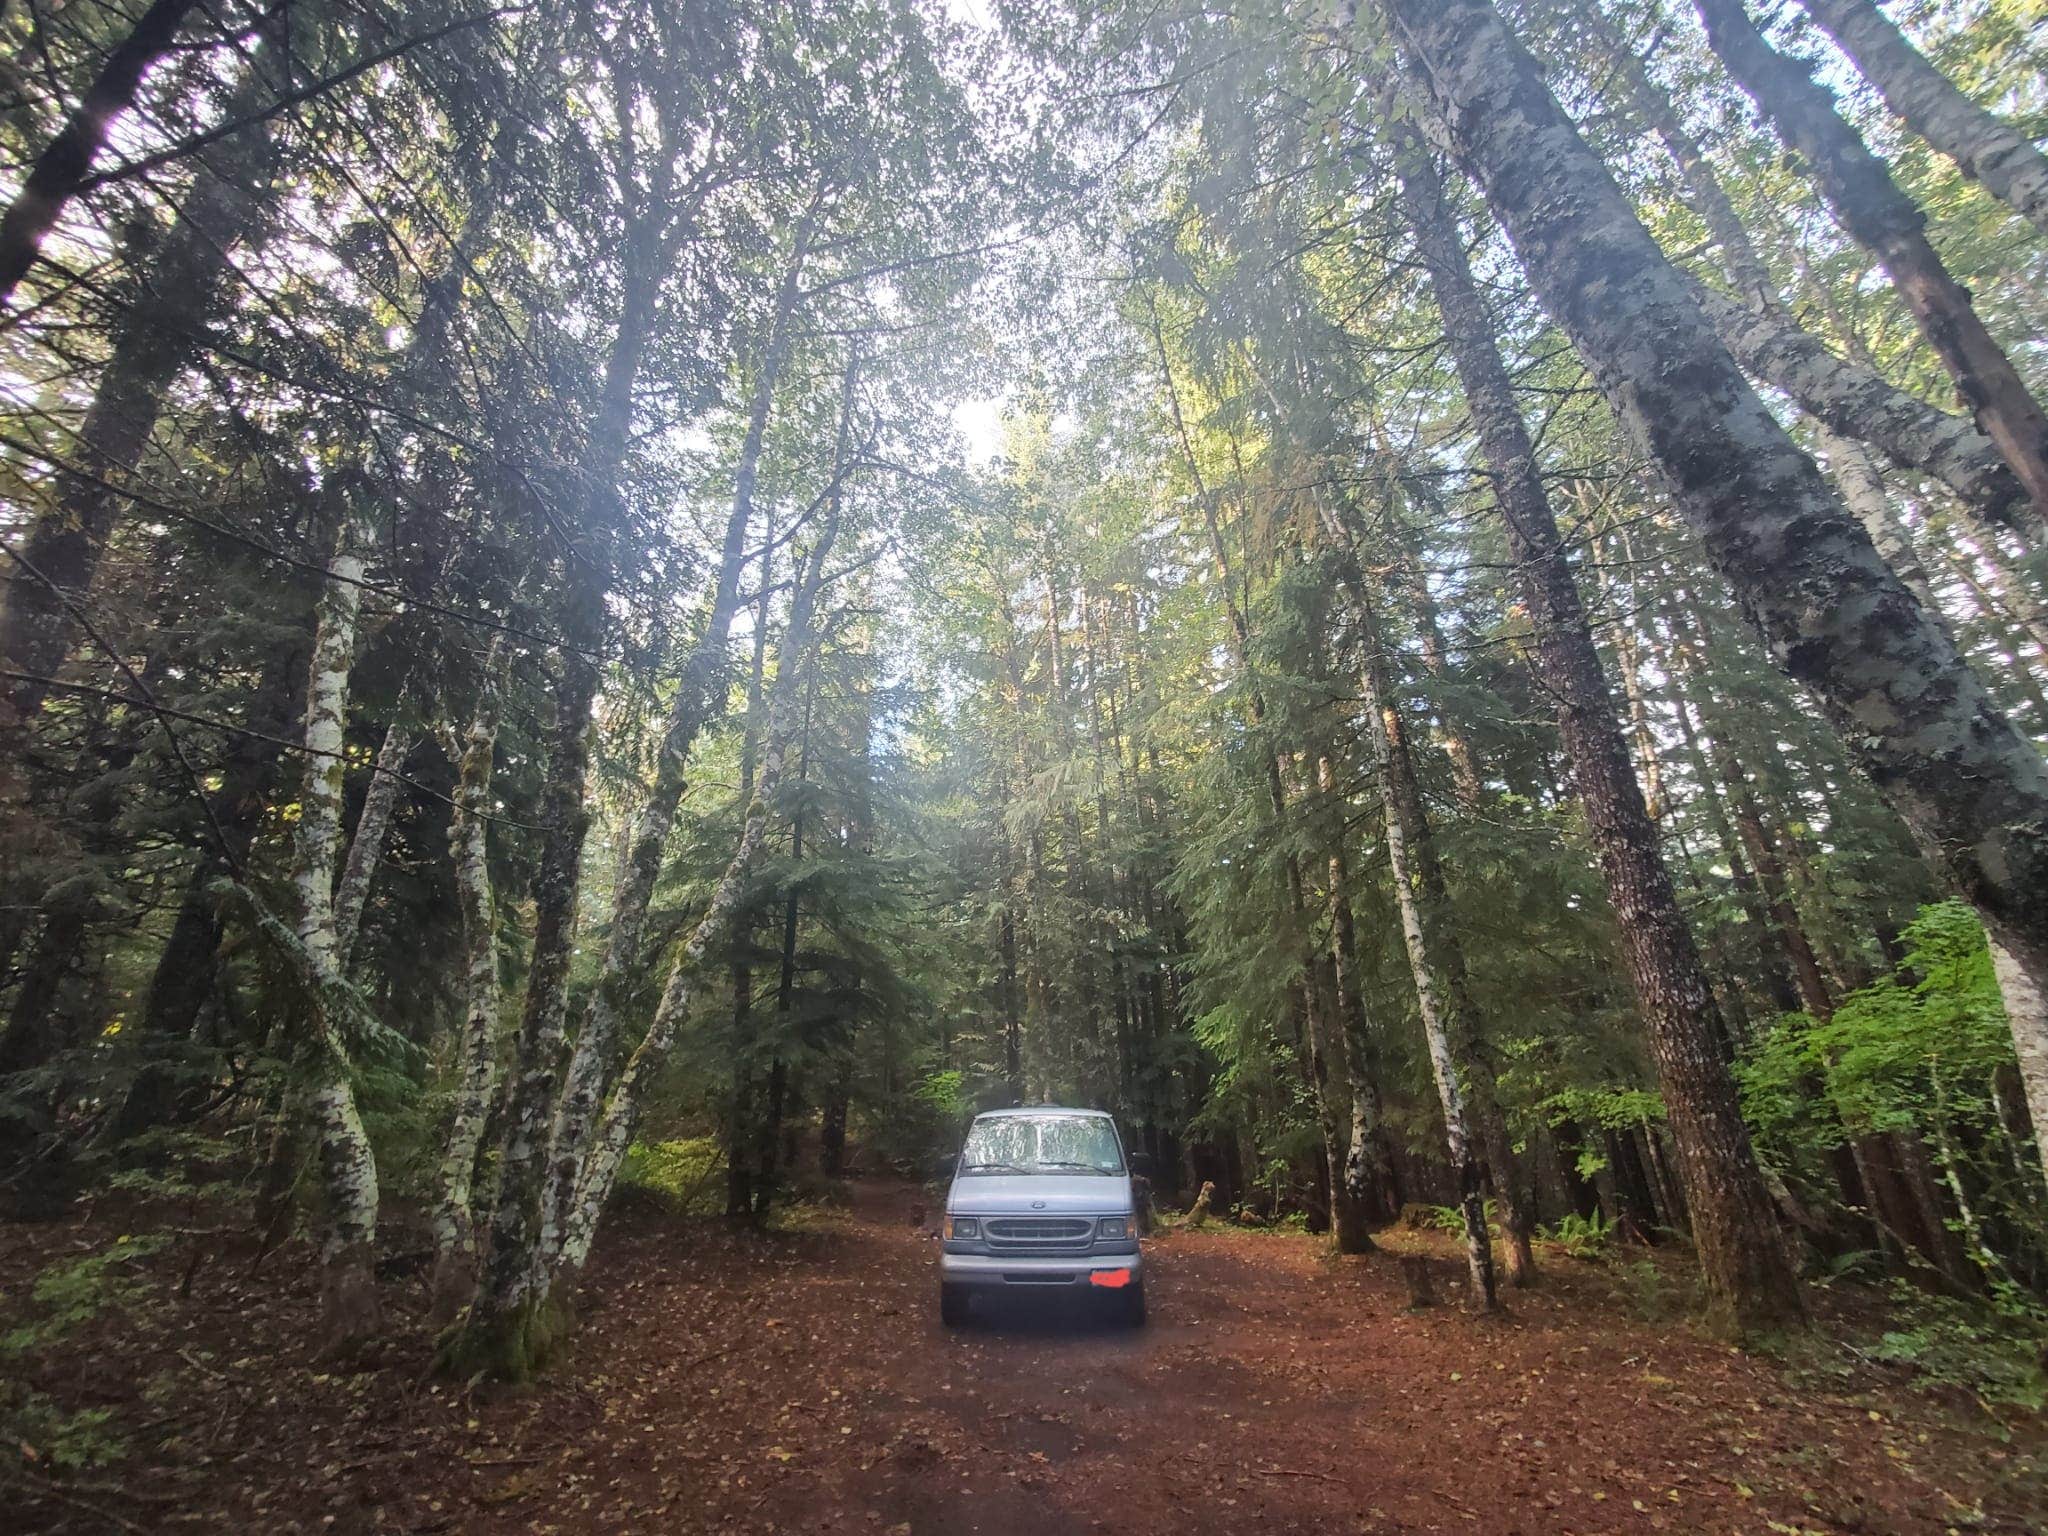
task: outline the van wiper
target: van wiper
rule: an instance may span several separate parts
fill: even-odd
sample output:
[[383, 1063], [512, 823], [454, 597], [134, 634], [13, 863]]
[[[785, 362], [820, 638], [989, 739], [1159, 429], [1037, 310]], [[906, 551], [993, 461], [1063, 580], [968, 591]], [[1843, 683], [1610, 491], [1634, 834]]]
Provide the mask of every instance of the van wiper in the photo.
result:
[[1059, 1161], [1043, 1160], [1038, 1164], [1042, 1168], [1079, 1169], [1100, 1174], [1113, 1174], [1119, 1171], [1115, 1168], [1080, 1161]]
[[966, 1172], [994, 1171], [1021, 1174], [1028, 1174], [1031, 1170], [1007, 1163], [999, 1162], [977, 1162], [963, 1165], [961, 1171]]

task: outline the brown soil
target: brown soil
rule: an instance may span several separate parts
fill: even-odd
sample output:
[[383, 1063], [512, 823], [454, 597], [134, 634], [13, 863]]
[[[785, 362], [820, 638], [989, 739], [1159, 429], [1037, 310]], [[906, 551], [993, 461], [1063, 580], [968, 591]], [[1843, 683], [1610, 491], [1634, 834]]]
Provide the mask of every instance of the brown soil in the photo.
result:
[[[1477, 1321], [1450, 1305], [1411, 1313], [1408, 1284], [1391, 1258], [1332, 1261], [1309, 1238], [1225, 1230], [1165, 1235], [1149, 1243], [1151, 1326], [1133, 1333], [1103, 1315], [1021, 1306], [950, 1333], [937, 1320], [934, 1242], [911, 1221], [918, 1196], [899, 1184], [856, 1183], [853, 1205], [767, 1238], [644, 1216], [621, 1219], [593, 1265], [575, 1359], [535, 1391], [494, 1396], [419, 1377], [428, 1349], [423, 1276], [392, 1283], [391, 1340], [348, 1371], [313, 1363], [315, 1288], [301, 1256], [285, 1255], [252, 1280], [244, 1259], [205, 1253], [188, 1297], [175, 1293], [198, 1248], [163, 1255], [153, 1298], [45, 1356], [31, 1383], [67, 1407], [114, 1406], [132, 1445], [128, 1461], [49, 1484], [35, 1465], [8, 1459], [0, 1526], [34, 1532], [834, 1532], [897, 1536], [1259, 1531], [1512, 1533], [2030, 1531], [2048, 1526], [2048, 1433], [1947, 1406], [1822, 1346], [1804, 1370], [1735, 1352], [1670, 1321], [1647, 1323], [1613, 1274], [1550, 1254], [1543, 1289], [1514, 1295], [1508, 1320]], [[9, 1296], [32, 1269], [25, 1234], [46, 1262], [101, 1234], [76, 1226], [10, 1230], [0, 1272]], [[1437, 1236], [1390, 1233], [1401, 1252], [1433, 1254], [1440, 1286], [1456, 1269]]]

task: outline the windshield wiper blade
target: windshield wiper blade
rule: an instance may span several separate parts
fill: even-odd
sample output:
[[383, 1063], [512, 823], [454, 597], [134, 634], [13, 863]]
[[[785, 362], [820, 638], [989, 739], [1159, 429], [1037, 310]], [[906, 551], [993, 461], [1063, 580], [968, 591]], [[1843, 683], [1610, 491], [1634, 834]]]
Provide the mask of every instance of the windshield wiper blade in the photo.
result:
[[1083, 1169], [1091, 1172], [1105, 1174], [1114, 1174], [1120, 1170], [1110, 1167], [1086, 1162], [1043, 1160], [1037, 1165], [1042, 1168]]
[[962, 1172], [996, 1171], [1023, 1174], [1031, 1171], [1012, 1164], [1000, 1162], [980, 1162], [964, 1164], [962, 1168]]

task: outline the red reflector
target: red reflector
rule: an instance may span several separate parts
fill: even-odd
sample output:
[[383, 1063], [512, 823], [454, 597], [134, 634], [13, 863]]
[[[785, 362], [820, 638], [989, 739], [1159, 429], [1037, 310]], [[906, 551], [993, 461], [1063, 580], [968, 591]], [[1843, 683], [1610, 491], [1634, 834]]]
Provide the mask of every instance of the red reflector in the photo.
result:
[[1131, 1283], [1131, 1271], [1127, 1269], [1103, 1270], [1091, 1272], [1090, 1281], [1093, 1285], [1106, 1288], [1121, 1288]]

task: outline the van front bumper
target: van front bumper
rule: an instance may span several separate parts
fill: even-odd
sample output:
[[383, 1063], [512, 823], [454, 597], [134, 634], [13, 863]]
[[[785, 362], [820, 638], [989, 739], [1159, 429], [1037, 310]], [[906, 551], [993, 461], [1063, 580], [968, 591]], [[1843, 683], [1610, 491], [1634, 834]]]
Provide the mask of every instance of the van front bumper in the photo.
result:
[[1115, 1287], [1098, 1287], [1091, 1277], [1098, 1272], [1129, 1271], [1128, 1285], [1142, 1284], [1142, 1257], [1134, 1248], [1130, 1253], [1092, 1253], [1069, 1256], [1035, 1255], [996, 1255], [941, 1252], [941, 1279], [944, 1284], [981, 1288], [1049, 1288], [1078, 1285], [1106, 1289], [1114, 1294]]

